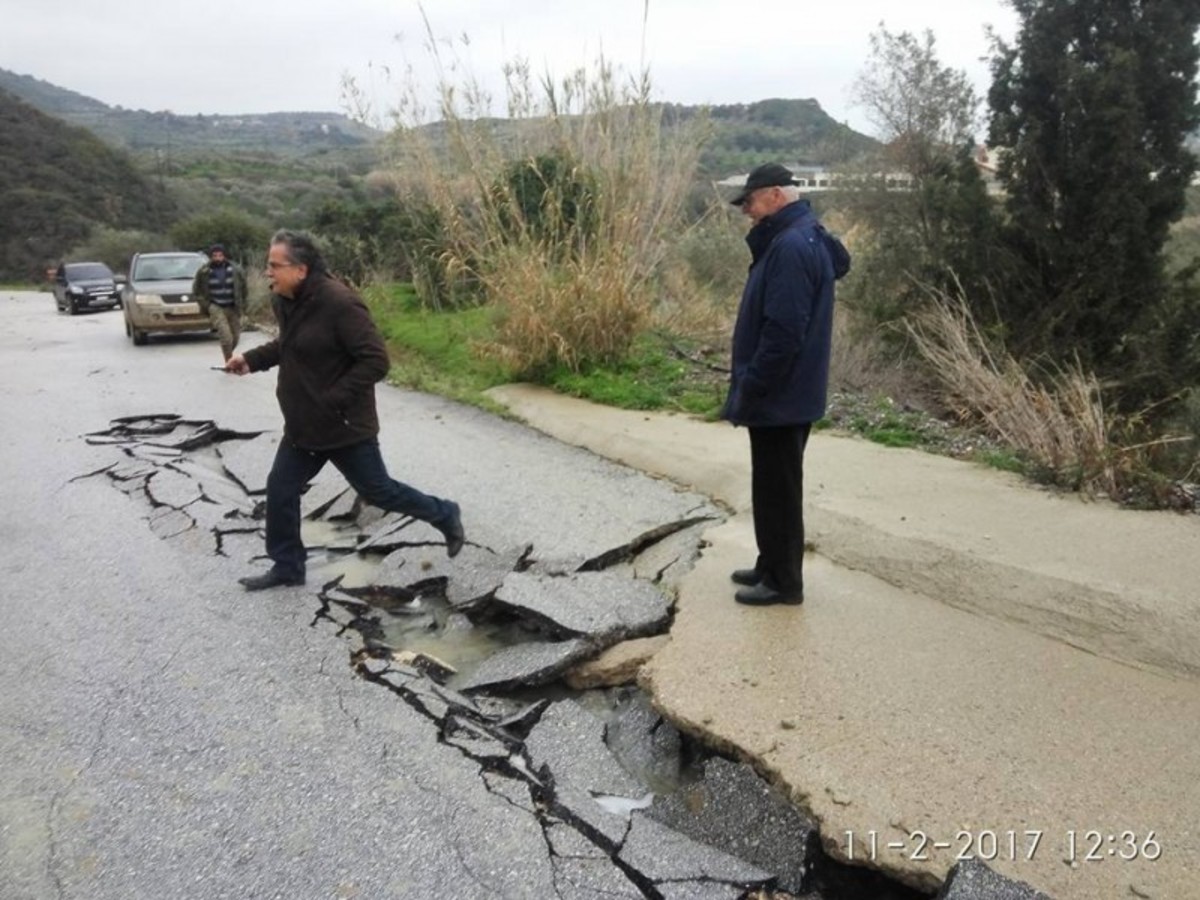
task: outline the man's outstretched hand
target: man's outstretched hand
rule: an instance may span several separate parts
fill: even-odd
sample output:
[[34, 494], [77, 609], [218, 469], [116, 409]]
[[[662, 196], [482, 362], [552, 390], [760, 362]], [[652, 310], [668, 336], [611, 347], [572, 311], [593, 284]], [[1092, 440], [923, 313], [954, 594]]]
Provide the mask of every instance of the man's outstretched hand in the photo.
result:
[[250, 373], [250, 368], [243, 355], [239, 354], [233, 354], [226, 362], [224, 369], [227, 373], [238, 375], [245, 375]]

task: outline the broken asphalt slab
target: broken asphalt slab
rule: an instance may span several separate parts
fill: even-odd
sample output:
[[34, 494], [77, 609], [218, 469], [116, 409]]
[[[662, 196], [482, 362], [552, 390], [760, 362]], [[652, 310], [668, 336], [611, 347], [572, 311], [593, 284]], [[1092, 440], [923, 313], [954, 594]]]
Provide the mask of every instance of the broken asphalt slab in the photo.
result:
[[598, 651], [626, 639], [652, 635], [665, 629], [670, 613], [670, 601], [651, 583], [606, 572], [584, 572], [558, 577], [515, 572], [506, 576], [491, 605], [543, 627], [556, 636], [586, 636]]

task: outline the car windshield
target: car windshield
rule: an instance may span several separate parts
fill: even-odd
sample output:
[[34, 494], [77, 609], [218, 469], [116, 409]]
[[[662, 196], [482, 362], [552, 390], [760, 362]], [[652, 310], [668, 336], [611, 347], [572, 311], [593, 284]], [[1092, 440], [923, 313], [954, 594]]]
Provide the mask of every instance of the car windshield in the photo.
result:
[[139, 259], [131, 276], [134, 280], [147, 281], [191, 280], [204, 261], [202, 256], [190, 254], [148, 257]]
[[64, 267], [64, 274], [69, 279], [86, 279], [109, 280], [113, 278], [111, 271], [104, 265], [99, 263], [79, 263], [77, 264], [69, 264]]

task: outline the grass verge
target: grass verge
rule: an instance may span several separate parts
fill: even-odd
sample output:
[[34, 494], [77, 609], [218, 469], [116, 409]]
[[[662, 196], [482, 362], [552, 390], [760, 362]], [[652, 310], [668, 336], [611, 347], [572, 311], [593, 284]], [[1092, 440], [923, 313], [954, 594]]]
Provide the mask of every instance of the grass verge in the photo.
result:
[[393, 383], [437, 394], [500, 413], [504, 411], [483, 394], [489, 388], [516, 380], [532, 381], [574, 396], [621, 408], [682, 411], [715, 419], [723, 400], [727, 374], [713, 359], [716, 352], [700, 343], [658, 332], [639, 334], [628, 357], [620, 363], [587, 366], [576, 372], [564, 365], [528, 372], [505, 365], [490, 354], [477, 352], [492, 341], [500, 312], [485, 306], [438, 312], [423, 308], [409, 283], [369, 285], [362, 293], [388, 345], [392, 361], [390, 379]]
[[[422, 306], [409, 283], [373, 284], [362, 293], [387, 341], [392, 360], [392, 383], [444, 396], [503, 415], [507, 412], [483, 393], [493, 386], [520, 380], [541, 384], [568, 395], [619, 408], [677, 411], [715, 420], [724, 399], [728, 379], [724, 349], [659, 330], [640, 333], [626, 359], [620, 363], [588, 365], [575, 372], [563, 365], [535, 372], [520, 372], [499, 362], [493, 355], [478, 351], [491, 342], [499, 313], [489, 306], [434, 312]], [[830, 398], [829, 413], [816, 427], [846, 431], [887, 446], [911, 448], [975, 461], [1002, 470], [1024, 472], [1025, 465], [1014, 453], [974, 431], [953, 426], [918, 409], [904, 408], [886, 397], [836, 391]]]

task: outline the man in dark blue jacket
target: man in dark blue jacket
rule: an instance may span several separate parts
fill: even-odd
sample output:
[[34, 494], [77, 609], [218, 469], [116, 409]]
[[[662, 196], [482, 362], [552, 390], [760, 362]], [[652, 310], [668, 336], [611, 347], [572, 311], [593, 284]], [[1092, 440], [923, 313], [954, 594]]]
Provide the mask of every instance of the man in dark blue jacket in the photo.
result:
[[773, 162], [754, 169], [734, 202], [754, 222], [746, 238], [752, 260], [733, 335], [731, 384], [722, 416], [735, 425], [748, 426], [751, 447], [753, 515], [759, 556], [753, 568], [735, 570], [731, 579], [741, 587], [735, 594], [737, 602], [750, 605], [799, 604], [804, 600], [803, 577], [804, 528], [802, 510], [803, 454], [811, 428], [825, 413], [833, 315], [835, 271], [826, 236], [806, 200], [801, 200], [792, 171]]

